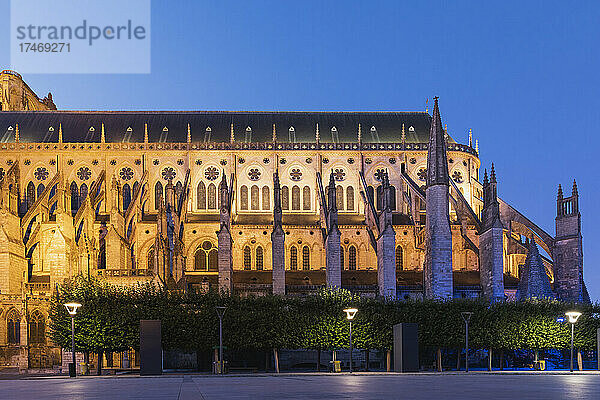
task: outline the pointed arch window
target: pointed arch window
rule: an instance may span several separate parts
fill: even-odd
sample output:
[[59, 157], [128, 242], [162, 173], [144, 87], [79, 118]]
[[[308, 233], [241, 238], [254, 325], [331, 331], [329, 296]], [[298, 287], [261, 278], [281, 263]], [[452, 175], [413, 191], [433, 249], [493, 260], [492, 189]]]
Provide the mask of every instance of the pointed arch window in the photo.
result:
[[158, 181], [155, 186], [155, 209], [158, 210], [161, 203], [161, 200], [164, 195], [162, 182]]
[[218, 251], [214, 246], [208, 253], [208, 264], [209, 272], [218, 272]]
[[263, 270], [263, 248], [260, 246], [259, 245], [256, 249], [255, 264], [256, 270]]
[[249, 246], [245, 246], [243, 252], [243, 256], [244, 270], [251, 270], [251, 250]]
[[268, 186], [263, 186], [262, 191], [262, 209], [265, 210], [269, 210], [270, 208], [270, 190]]
[[45, 189], [45, 185], [41, 183], [40, 183], [37, 188], [37, 197], [39, 198], [43, 193]]
[[352, 186], [348, 186], [346, 190], [347, 210], [349, 211], [353, 211], [354, 209], [354, 189]]
[[155, 271], [155, 249], [153, 245], [149, 250], [147, 254], [147, 270], [150, 271]]
[[36, 192], [35, 185], [30, 181], [27, 186], [26, 193], [26, 201], [27, 207], [28, 209], [34, 205], [36, 197]]
[[97, 268], [100, 269], [106, 269], [106, 244], [105, 237], [102, 237], [99, 241], [99, 248], [98, 261]]
[[218, 251], [214, 245], [214, 244], [209, 241], [204, 241], [196, 250], [194, 257], [194, 271], [218, 271]]
[[282, 210], [289, 210], [289, 189], [287, 186], [283, 186], [281, 189], [281, 204]]
[[251, 209], [254, 210], [259, 210], [259, 189], [257, 185], [253, 185], [251, 188], [251, 205]]
[[353, 245], [349, 247], [349, 251], [348, 264], [349, 270], [356, 270], [357, 268], [357, 254], [356, 247]]
[[206, 188], [205, 184], [201, 181], [200, 181], [197, 187], [197, 208], [200, 210], [205, 210], [206, 208]]
[[240, 189], [240, 209], [243, 210], [248, 210], [248, 190], [247, 186], [243, 185], [242, 185]]
[[123, 191], [122, 189], [123, 197], [123, 209], [124, 211], [128, 210], [129, 206], [131, 202], [131, 190], [130, 186], [127, 183], [123, 185]]
[[374, 189], [372, 186], [368, 186], [367, 189], [367, 195], [369, 199], [374, 206], [376, 206], [374, 195]]
[[381, 211], [383, 206], [383, 187], [384, 186], [380, 185], [377, 187], [376, 194], [376, 207], [377, 211]]
[[297, 270], [298, 268], [298, 260], [297, 247], [295, 246], [291, 246], [290, 251], [290, 269], [293, 270]]
[[396, 209], [396, 188], [392, 185], [390, 185], [389, 194], [390, 209], [393, 211], [397, 210]]
[[41, 344], [45, 342], [45, 328], [46, 326], [45, 319], [41, 313], [36, 310], [31, 315], [29, 321], [29, 343], [34, 344]]
[[210, 183], [208, 186], [207, 192], [208, 196], [208, 208], [209, 210], [213, 210], [217, 209], [217, 192], [216, 187], [214, 183]]
[[304, 186], [302, 193], [303, 201], [303, 210], [310, 210], [311, 208], [311, 190], [309, 186]]
[[7, 343], [10, 345], [20, 345], [20, 316], [17, 311], [14, 309], [9, 312], [7, 319]]
[[401, 271], [403, 270], [403, 250], [401, 246], [397, 246], [396, 248], [395, 255], [395, 260], [396, 270]]
[[207, 255], [204, 249], [200, 248], [196, 250], [196, 251], [194, 259], [194, 270], [197, 271], [207, 271]]
[[295, 184], [292, 188], [292, 210], [300, 210], [300, 188], [296, 185]]
[[71, 209], [74, 216], [77, 212], [79, 207], [79, 192], [78, 187], [75, 181], [73, 181], [70, 186], [71, 198]]
[[338, 210], [344, 210], [344, 190], [342, 186], [339, 184], [336, 188], [336, 206]]
[[80, 204], [81, 206], [87, 197], [88, 193], [88, 188], [87, 184], [83, 183], [82, 183], [80, 187]]
[[308, 245], [304, 245], [302, 249], [302, 264], [303, 270], [310, 270], [310, 249]]
[[340, 246], [340, 268], [341, 270], [345, 269], [345, 264], [344, 247], [342, 246]]

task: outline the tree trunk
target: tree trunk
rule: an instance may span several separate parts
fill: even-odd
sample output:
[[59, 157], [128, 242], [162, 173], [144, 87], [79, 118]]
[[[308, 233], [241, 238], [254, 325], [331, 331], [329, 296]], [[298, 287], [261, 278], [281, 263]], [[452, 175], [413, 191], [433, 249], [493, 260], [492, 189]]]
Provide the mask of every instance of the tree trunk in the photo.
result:
[[457, 371], [460, 371], [461, 361], [461, 349], [459, 349], [457, 353]]
[[103, 351], [101, 350], [97, 352], [97, 375], [100, 376], [102, 375], [102, 371], [103, 355]]
[[274, 348], [273, 350], [274, 358], [275, 370], [278, 375], [280, 373], [279, 364], [278, 350]]
[[269, 350], [265, 351], [265, 372], [268, 372], [269, 370], [270, 359], [269, 354]]
[[442, 353], [440, 348], [438, 348], [436, 354], [436, 366], [437, 372], [441, 372], [443, 371], [442, 364]]
[[504, 368], [504, 351], [503, 349], [500, 353], [500, 370], [502, 371]]
[[583, 363], [582, 354], [580, 349], [578, 349], [577, 352], [577, 362], [578, 370], [581, 371], [583, 370]]
[[319, 347], [317, 350], [317, 363], [316, 368], [317, 372], [320, 372], [321, 358], [321, 350]]
[[491, 347], [488, 351], [488, 371], [492, 371], [492, 365], [493, 351]]
[[370, 354], [370, 350], [368, 349], [366, 349], [365, 352], [365, 371], [369, 371]]
[[391, 372], [391, 364], [392, 354], [391, 350], [389, 350], [387, 351], [386, 360], [386, 368], [387, 372]]

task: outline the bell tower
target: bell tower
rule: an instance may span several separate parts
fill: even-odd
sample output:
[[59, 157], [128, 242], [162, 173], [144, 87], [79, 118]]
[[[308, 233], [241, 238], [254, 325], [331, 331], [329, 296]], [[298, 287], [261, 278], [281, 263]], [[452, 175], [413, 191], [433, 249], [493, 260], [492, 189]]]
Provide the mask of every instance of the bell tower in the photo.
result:
[[555, 291], [559, 299], [564, 301], [589, 302], [589, 296], [583, 278], [583, 250], [581, 228], [581, 215], [579, 211], [579, 198], [577, 185], [574, 179], [571, 197], [564, 198], [561, 186], [559, 184], [557, 199], [556, 233], [555, 244], [553, 251]]

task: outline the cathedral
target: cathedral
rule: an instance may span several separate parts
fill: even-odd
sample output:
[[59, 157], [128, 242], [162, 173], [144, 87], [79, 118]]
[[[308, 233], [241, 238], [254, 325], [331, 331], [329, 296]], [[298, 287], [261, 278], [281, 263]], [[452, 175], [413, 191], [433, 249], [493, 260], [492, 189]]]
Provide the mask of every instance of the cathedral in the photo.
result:
[[0, 338], [0, 364], [34, 368], [47, 367], [60, 363], [60, 350], [52, 347], [47, 338], [47, 303], [56, 286], [77, 275], [92, 276], [120, 286], [148, 282], [175, 290], [218, 290], [241, 295], [308, 295], [324, 287], [344, 288], [364, 296], [397, 299], [440, 299], [485, 297], [497, 301], [547, 297], [568, 301], [590, 301], [583, 279], [583, 251], [577, 186], [574, 181], [570, 196], [558, 187], [555, 235], [549, 234], [497, 195], [503, 179], [496, 175], [493, 164], [483, 167], [471, 131], [466, 144], [457, 143], [443, 123], [437, 97], [430, 112], [274, 112], [182, 111], [58, 111], [51, 94], [40, 99], [17, 72], [5, 70], [0, 75]]

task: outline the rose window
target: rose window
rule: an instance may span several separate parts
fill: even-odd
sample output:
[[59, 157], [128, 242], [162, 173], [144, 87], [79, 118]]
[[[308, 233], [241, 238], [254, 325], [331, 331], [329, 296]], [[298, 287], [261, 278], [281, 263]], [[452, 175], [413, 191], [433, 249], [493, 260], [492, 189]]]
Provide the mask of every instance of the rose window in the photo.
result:
[[424, 181], [426, 180], [427, 174], [427, 169], [425, 168], [420, 168], [417, 173], [419, 180]]
[[78, 178], [84, 181], [89, 179], [91, 176], [91, 172], [89, 168], [87, 167], [82, 167], [78, 169], [77, 174]]
[[162, 174], [163, 179], [167, 180], [171, 180], [175, 178], [176, 174], [175, 170], [171, 167], [167, 167], [163, 169]]
[[457, 183], [462, 183], [464, 179], [460, 171], [454, 171], [452, 175], [452, 179]]
[[255, 181], [259, 180], [261, 175], [261, 172], [256, 168], [251, 168], [248, 173], [248, 176], [250, 180]]
[[206, 179], [213, 181], [217, 179], [219, 176], [219, 171], [216, 167], [212, 166], [206, 169], [204, 173]]
[[128, 181], [128, 180], [132, 179], [132, 178], [134, 174], [133, 170], [129, 167], [125, 167], [120, 170], [120, 175], [121, 179]]
[[374, 176], [376, 180], [381, 182], [382, 181], [385, 174], [385, 170], [383, 169], [379, 169], [375, 172]]
[[333, 174], [335, 182], [336, 181], [343, 181], [345, 178], [346, 173], [341, 169], [335, 169]]
[[46, 180], [49, 174], [49, 173], [45, 167], [38, 167], [34, 173], [34, 177], [35, 176], [37, 180]]
[[292, 168], [290, 172], [290, 179], [293, 181], [300, 181], [302, 178], [302, 172], [297, 168]]

